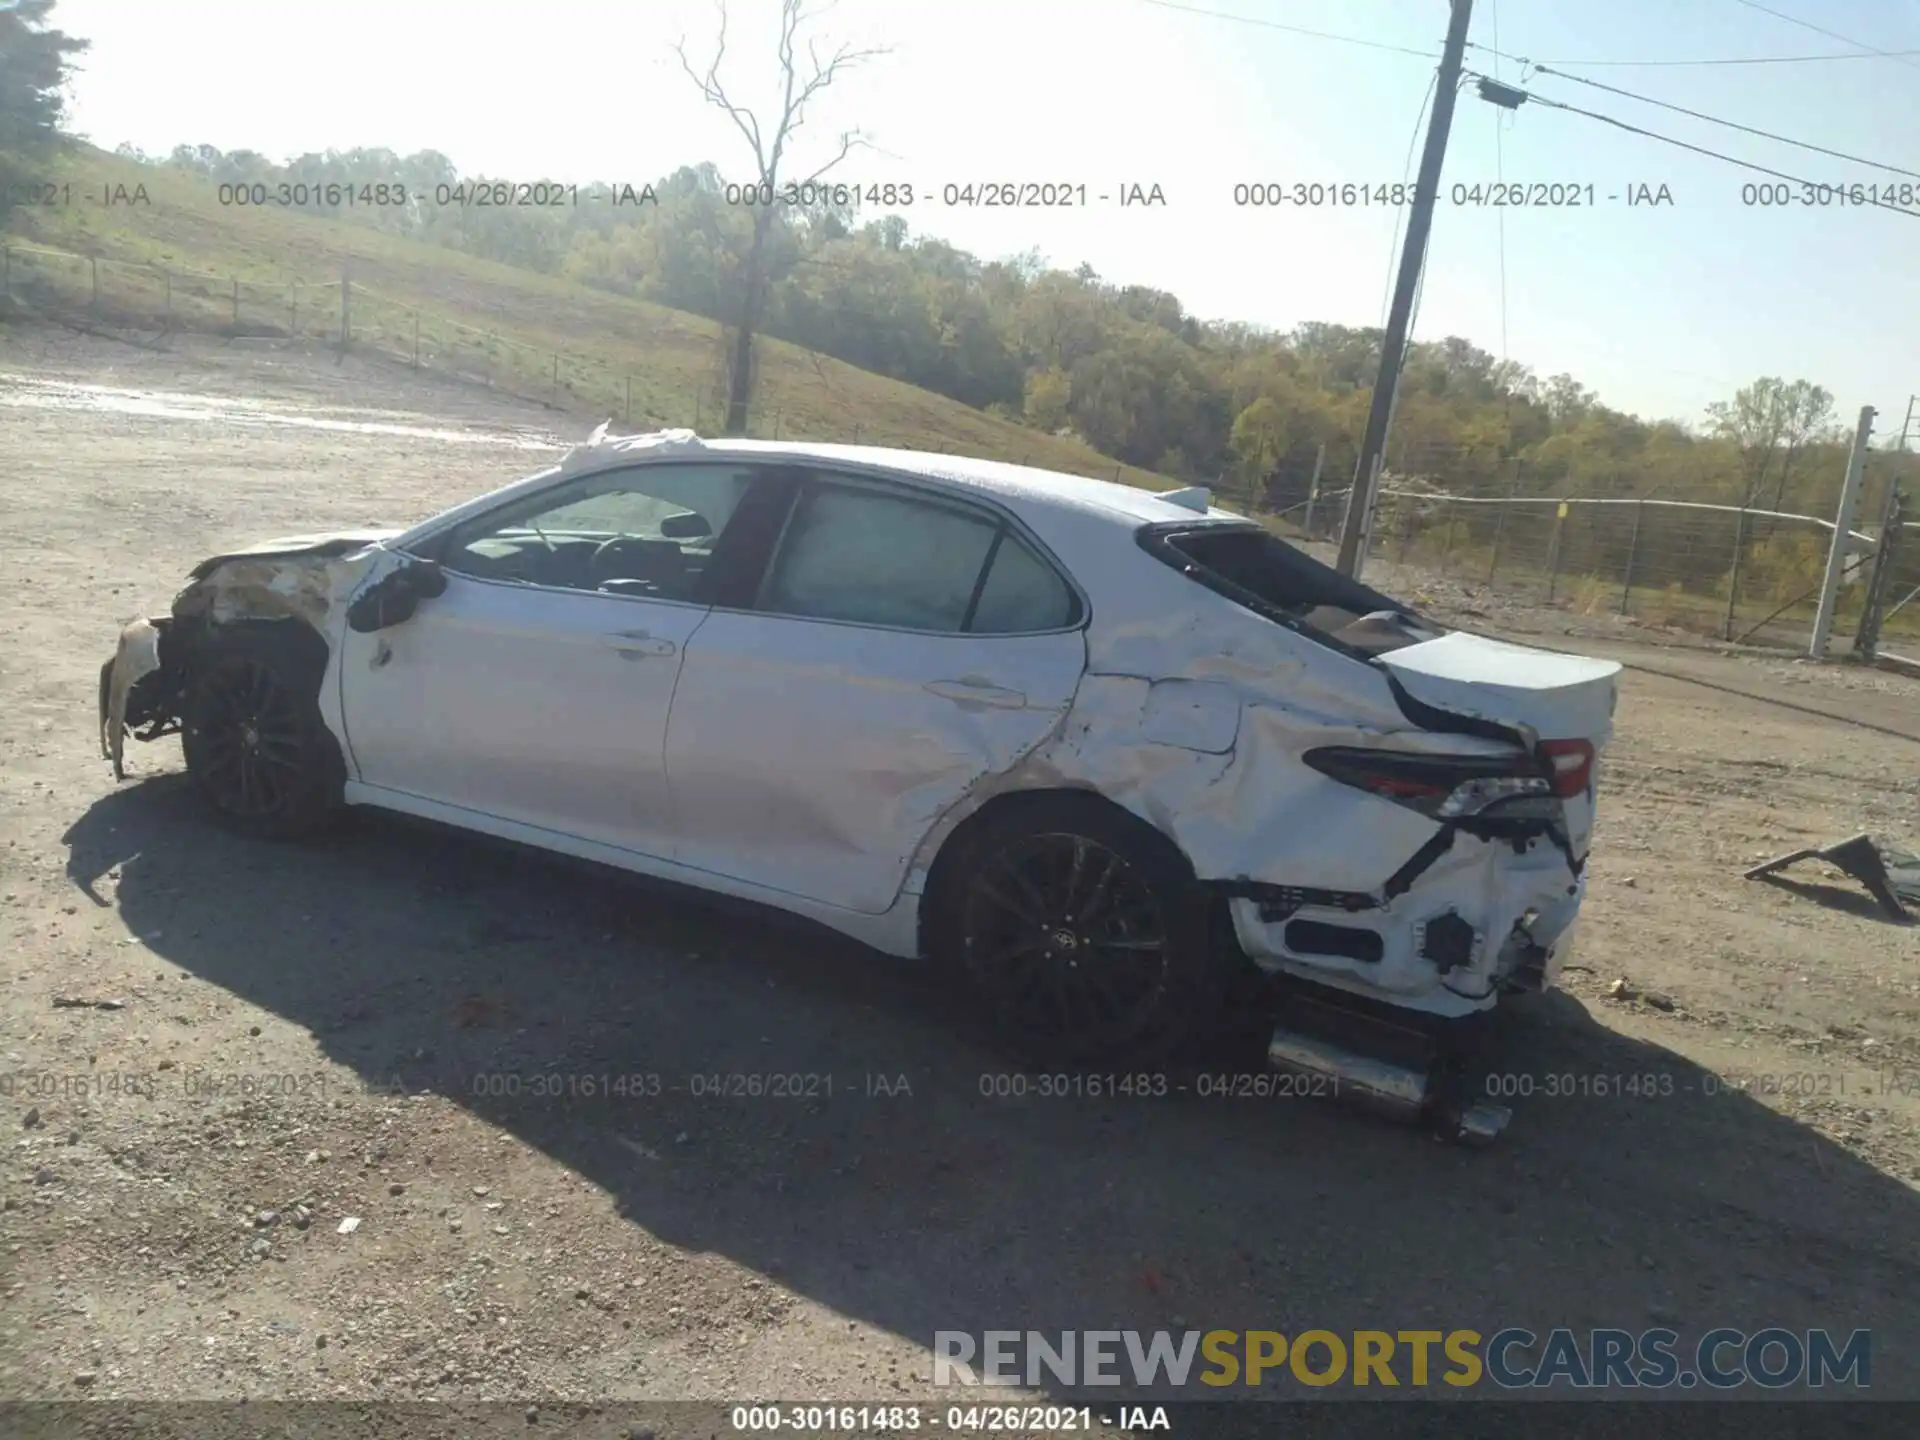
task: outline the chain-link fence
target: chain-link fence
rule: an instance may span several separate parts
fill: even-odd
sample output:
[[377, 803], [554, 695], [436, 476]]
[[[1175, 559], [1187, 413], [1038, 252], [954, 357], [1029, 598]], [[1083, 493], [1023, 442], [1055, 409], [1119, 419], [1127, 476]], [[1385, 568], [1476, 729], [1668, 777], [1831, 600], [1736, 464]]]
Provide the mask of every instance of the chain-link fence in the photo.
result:
[[[1812, 628], [1835, 528], [1831, 519], [1764, 509], [1655, 498], [1462, 495], [1387, 486], [1379, 492], [1368, 553], [1368, 581], [1392, 591], [1435, 576], [1518, 602], [1557, 607], [1583, 616], [1618, 615], [1650, 625], [1741, 643], [1803, 650]], [[1896, 520], [1852, 532], [1833, 622], [1837, 649], [1858, 631], [1878, 554], [1885, 545], [1880, 633], [1893, 648], [1920, 640], [1920, 603], [1902, 602], [1920, 594], [1920, 523]], [[1280, 512], [1315, 540], [1338, 539], [1349, 491], [1335, 488]]]

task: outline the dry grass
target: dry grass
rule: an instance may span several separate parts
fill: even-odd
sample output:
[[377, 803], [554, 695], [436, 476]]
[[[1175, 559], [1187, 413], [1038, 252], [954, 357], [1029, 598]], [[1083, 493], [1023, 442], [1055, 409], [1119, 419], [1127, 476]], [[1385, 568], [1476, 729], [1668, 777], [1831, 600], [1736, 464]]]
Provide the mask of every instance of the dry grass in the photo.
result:
[[[13, 249], [11, 285], [31, 301], [92, 308], [117, 323], [234, 333], [339, 338], [342, 274], [350, 276], [353, 342], [424, 362], [588, 415], [699, 428], [713, 421], [718, 327], [709, 320], [341, 221], [303, 213], [220, 204], [215, 187], [194, 177], [83, 149], [50, 170], [73, 187], [74, 203], [15, 211], [12, 238], [66, 252], [70, 258]], [[957, 452], [1166, 489], [1177, 482], [1120, 464], [1079, 442], [1030, 430], [936, 395], [775, 340], [762, 350], [754, 432]], [[102, 205], [108, 187], [144, 186], [149, 203]]]

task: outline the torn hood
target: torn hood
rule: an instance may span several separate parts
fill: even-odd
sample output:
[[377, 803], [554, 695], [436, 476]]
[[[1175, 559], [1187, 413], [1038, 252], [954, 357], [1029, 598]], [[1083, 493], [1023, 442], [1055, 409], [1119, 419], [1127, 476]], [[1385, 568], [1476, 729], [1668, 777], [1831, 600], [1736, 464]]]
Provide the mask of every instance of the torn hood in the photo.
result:
[[1587, 739], [1598, 751], [1610, 736], [1621, 664], [1613, 661], [1522, 646], [1457, 631], [1438, 638], [1390, 650], [1373, 657], [1413, 698], [1442, 710], [1511, 727], [1525, 726], [1541, 739]]
[[348, 554], [404, 533], [401, 529], [362, 529], [274, 538], [211, 556], [197, 564], [191, 572], [191, 579], [202, 580], [221, 564], [236, 559], [311, 555], [322, 558]]

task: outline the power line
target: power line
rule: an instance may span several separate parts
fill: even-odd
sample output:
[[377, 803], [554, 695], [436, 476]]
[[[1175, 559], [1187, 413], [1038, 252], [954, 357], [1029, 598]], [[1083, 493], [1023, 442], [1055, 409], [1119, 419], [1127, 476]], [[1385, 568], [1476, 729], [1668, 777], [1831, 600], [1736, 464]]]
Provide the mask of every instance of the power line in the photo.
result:
[[[1520, 59], [1522, 64], [1557, 65], [1577, 65], [1587, 67], [1699, 67], [1801, 64], [1920, 56], [1920, 50], [1903, 50], [1811, 55], [1670, 59], [1603, 59], [1557, 60], [1534, 62], [1523, 57], [1501, 57]], [[1469, 48], [1480, 49], [1488, 48], [1470, 44]]]
[[[1412, 178], [1415, 153], [1421, 137], [1428, 107], [1434, 96], [1438, 78], [1437, 69], [1429, 78], [1429, 83], [1416, 116], [1403, 166], [1403, 186]], [[1383, 331], [1390, 307], [1393, 287], [1393, 274], [1390, 266], [1383, 291], [1381, 316]], [[1400, 207], [1394, 207], [1394, 223], [1390, 251], [1398, 249], [1400, 242]]]
[[1320, 31], [1266, 19], [1245, 16], [1178, 3], [1173, 0], [1139, 0], [1143, 3], [1173, 11], [1227, 21], [1309, 37], [1430, 59], [1439, 59], [1438, 52], [1417, 49], [1352, 36]]
[[[1439, 58], [1438, 52], [1309, 28], [1259, 17], [1247, 16], [1171, 0], [1138, 0], [1142, 3], [1174, 12], [1387, 52], [1434, 60]], [[1558, 65], [1640, 67], [1675, 67], [1819, 63], [1835, 61], [1920, 56], [1920, 50], [1900, 51], [1874, 51], [1870, 53], [1686, 59], [1563, 59], [1540, 63]], [[1525, 57], [1510, 55], [1492, 47], [1469, 41], [1466, 48], [1529, 67], [1535, 63]]]
[[1900, 60], [1905, 64], [1912, 65], [1913, 61], [1902, 58], [1907, 52], [1892, 52], [1844, 35], [1770, 7], [1755, 0], [1734, 0], [1737, 4], [1852, 46], [1880, 57]]
[[[1521, 91], [1527, 99], [1540, 105], [1593, 119], [1616, 128], [1779, 179], [1803, 186], [1819, 188], [1817, 182], [1639, 127], [1613, 117], [1538, 95], [1530, 91]], [[1920, 219], [1920, 209], [1914, 209], [1866, 197], [1859, 203]], [[1473, 72], [1465, 72], [1477, 79], [1492, 79]]]
[[[1505, 206], [1496, 210], [1497, 248], [1500, 288], [1501, 362], [1508, 360], [1508, 306], [1505, 227]], [[1507, 115], [1496, 107], [1494, 111], [1496, 150], [1496, 181], [1504, 187], [1504, 155], [1503, 138]], [[1493, 0], [1490, 10], [1493, 38], [1497, 56], [1499, 37], [1498, 0]], [[1495, 59], [1495, 78], [1499, 78], [1499, 58]]]
[[1920, 179], [1920, 172], [1842, 152], [1694, 110], [1589, 79], [1564, 73], [1542, 64], [1533, 66], [1538, 73], [1551, 75], [1712, 123], [1770, 140], [1872, 168]]

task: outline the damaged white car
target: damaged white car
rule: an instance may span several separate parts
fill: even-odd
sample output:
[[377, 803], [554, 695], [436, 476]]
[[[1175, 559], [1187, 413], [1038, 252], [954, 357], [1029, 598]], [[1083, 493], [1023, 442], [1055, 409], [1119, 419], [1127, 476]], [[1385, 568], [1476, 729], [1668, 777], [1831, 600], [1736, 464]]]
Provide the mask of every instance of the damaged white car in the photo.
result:
[[1053, 1064], [1132, 1064], [1157, 1057], [1246, 997], [1249, 975], [1286, 998], [1268, 1054], [1277, 1066], [1485, 1137], [1505, 1119], [1445, 1081], [1456, 1037], [1507, 994], [1552, 984], [1582, 899], [1598, 757], [1609, 735], [1619, 666], [1448, 631], [1189, 490], [1165, 495], [1007, 464], [851, 446], [716, 441], [670, 432], [577, 446], [558, 466], [399, 532], [302, 537], [204, 561], [166, 615], [129, 625], [100, 679], [102, 742], [119, 775], [123, 740], [179, 732], [190, 776], [217, 812], [249, 833], [279, 837], [314, 831], [343, 805], [372, 805], [763, 903], [813, 919], [896, 956], [924, 956], [963, 975], [1020, 1053]]

